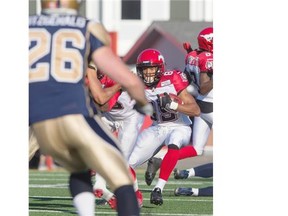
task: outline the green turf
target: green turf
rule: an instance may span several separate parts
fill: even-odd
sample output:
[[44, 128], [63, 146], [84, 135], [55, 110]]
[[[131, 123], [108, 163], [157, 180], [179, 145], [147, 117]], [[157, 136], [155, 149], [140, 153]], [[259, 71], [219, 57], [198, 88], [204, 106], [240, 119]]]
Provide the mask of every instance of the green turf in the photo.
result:
[[[155, 216], [159, 215], [164, 216], [184, 216], [213, 215], [213, 197], [190, 197], [174, 196], [174, 189], [177, 187], [190, 187], [192, 186], [196, 188], [210, 186], [214, 183], [212, 178], [207, 179], [194, 177], [193, 179], [179, 180], [175, 180], [172, 175], [169, 180], [164, 189], [163, 196], [164, 202], [162, 206], [157, 206], [150, 203], [150, 193], [156, 183], [155, 179], [150, 187], [146, 185], [144, 179], [144, 169], [138, 169], [137, 172], [139, 187], [143, 194], [144, 198], [143, 206], [141, 209], [141, 215], [145, 216], [148, 215]], [[29, 170], [29, 216], [54, 216], [77, 215], [74, 207], [67, 187], [68, 173], [61, 169], [53, 171], [45, 171]], [[117, 215], [114, 210], [110, 209], [109, 205], [96, 205], [95, 211], [95, 215]]]

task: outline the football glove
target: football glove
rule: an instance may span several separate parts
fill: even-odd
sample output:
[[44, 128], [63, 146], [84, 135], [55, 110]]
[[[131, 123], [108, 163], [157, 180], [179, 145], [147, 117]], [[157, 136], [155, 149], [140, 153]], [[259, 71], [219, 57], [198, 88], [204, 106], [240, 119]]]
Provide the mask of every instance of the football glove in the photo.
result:
[[164, 109], [169, 112], [169, 111], [174, 110], [176, 110], [178, 107], [178, 103], [174, 101], [172, 101], [172, 100], [168, 93], [166, 92], [163, 94], [157, 95], [159, 101], [160, 107]]
[[184, 42], [183, 45], [184, 50], [185, 49], [187, 53], [190, 53], [192, 50], [193, 52], [193, 50], [190, 43], [188, 42]]

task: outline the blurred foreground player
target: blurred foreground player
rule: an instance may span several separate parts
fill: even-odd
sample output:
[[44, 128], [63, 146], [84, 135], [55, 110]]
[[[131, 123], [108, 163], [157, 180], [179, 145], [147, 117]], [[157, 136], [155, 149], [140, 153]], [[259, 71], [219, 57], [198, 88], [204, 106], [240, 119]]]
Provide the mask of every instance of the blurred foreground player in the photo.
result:
[[143, 83], [132, 73], [112, 51], [109, 45], [110, 41], [109, 34], [101, 24], [77, 15], [81, 0], [41, 0], [42, 15], [35, 15], [29, 17], [29, 110], [29, 124], [34, 132], [41, 151], [47, 155], [51, 155], [59, 164], [70, 172], [69, 187], [78, 215], [89, 216], [94, 215], [95, 201], [89, 168], [95, 170], [105, 178], [118, 198], [117, 206], [118, 215], [129, 216], [139, 215], [139, 208], [133, 188], [131, 176], [129, 173], [127, 164], [117, 146], [117, 141], [98, 118], [94, 118], [87, 87], [84, 82], [88, 59], [92, 59], [96, 66], [125, 88], [137, 103], [136, 109], [141, 113], [151, 115], [152, 108], [145, 98]]

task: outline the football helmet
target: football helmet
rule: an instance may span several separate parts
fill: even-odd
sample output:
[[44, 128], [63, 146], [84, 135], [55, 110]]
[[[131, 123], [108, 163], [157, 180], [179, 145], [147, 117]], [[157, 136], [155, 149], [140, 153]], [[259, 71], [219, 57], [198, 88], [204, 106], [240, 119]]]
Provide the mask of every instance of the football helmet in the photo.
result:
[[[163, 55], [158, 50], [154, 49], [145, 49], [145, 50], [141, 52], [138, 56], [136, 66], [138, 76], [142, 79], [145, 85], [150, 87], [157, 84], [159, 81], [162, 74], [165, 70], [165, 61]], [[155, 67], [157, 68], [155, 73], [150, 75], [148, 74], [144, 74], [143, 70], [149, 67]]]
[[63, 8], [70, 9], [78, 10], [80, 6], [80, 4], [82, 0], [41, 0], [41, 6], [42, 10], [49, 9]]
[[204, 29], [199, 33], [199, 34], [197, 38], [198, 42], [198, 45], [200, 49], [208, 51], [212, 53], [213, 53], [213, 27], [209, 27]]

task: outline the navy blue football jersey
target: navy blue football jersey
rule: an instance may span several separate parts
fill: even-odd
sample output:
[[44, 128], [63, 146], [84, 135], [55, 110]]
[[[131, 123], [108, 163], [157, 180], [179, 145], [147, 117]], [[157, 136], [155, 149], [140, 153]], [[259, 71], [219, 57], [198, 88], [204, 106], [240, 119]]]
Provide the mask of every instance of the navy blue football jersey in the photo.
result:
[[36, 122], [69, 114], [82, 114], [85, 116], [93, 116], [88, 90], [85, 84], [85, 76], [88, 59], [93, 51], [103, 46], [108, 45], [107, 34], [100, 23], [75, 15], [48, 15], [42, 14], [29, 17], [29, 111], [29, 124]]

